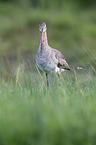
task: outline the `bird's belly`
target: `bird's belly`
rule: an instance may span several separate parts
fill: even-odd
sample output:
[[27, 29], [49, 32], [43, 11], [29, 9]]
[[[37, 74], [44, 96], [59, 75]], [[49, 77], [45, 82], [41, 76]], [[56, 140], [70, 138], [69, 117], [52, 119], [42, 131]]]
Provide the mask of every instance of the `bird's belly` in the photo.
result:
[[53, 63], [49, 60], [48, 59], [44, 60], [37, 59], [39, 60], [36, 61], [38, 68], [39, 66], [39, 70], [40, 69], [44, 72], [52, 72], [55, 68], [56, 67], [54, 63]]

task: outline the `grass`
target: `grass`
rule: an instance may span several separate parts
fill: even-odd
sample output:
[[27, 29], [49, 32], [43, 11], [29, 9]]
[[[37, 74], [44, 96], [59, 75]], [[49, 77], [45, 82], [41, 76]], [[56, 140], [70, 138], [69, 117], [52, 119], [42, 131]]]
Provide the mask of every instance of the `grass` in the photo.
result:
[[[96, 47], [96, 33], [95, 29], [96, 21], [96, 9], [91, 9], [81, 10], [77, 8], [73, 8], [70, 6], [66, 6], [61, 9], [45, 9], [35, 8], [26, 6], [20, 6], [8, 3], [0, 3], [0, 145], [78, 145], [96, 145], [96, 130], [95, 126], [96, 122], [96, 66], [96, 60], [95, 56], [96, 52], [95, 45]], [[66, 72], [58, 79], [57, 75], [53, 74], [50, 75], [50, 81], [51, 87], [46, 88], [45, 80], [45, 76], [38, 71], [35, 66], [35, 55], [38, 49], [39, 43], [39, 37], [38, 26], [41, 21], [45, 21], [48, 26], [48, 38], [50, 46], [56, 48], [66, 55], [66, 59], [72, 68], [73, 68], [71, 72]], [[85, 68], [82, 70], [77, 70], [75, 69], [77, 66]]]
[[96, 143], [96, 130], [95, 126], [96, 120], [96, 91], [96, 80], [95, 76], [88, 72], [84, 74], [79, 75], [74, 71], [72, 72], [73, 76], [70, 73], [66, 74], [66, 73], [58, 80], [57, 76], [53, 74], [50, 76], [51, 86], [50, 88], [46, 88], [44, 76], [33, 74], [27, 71], [21, 71], [22, 65], [20, 65], [17, 74], [16, 81], [14, 80], [6, 83], [2, 78], [2, 83], [0, 83], [0, 144], [5, 145], [39, 145], [54, 145], [58, 144], [61, 145], [65, 144], [70, 145], [76, 144], [95, 145]]

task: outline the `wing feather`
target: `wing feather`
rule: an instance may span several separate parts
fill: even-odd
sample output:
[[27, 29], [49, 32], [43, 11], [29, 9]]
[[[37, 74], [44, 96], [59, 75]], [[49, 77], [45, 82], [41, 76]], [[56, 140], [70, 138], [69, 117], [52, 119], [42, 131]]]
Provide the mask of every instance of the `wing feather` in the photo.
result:
[[59, 51], [55, 49], [51, 49], [54, 51], [55, 55], [55, 57], [58, 61], [58, 62], [57, 66], [62, 69], [65, 69], [70, 70], [70, 68], [64, 57], [64, 55]]

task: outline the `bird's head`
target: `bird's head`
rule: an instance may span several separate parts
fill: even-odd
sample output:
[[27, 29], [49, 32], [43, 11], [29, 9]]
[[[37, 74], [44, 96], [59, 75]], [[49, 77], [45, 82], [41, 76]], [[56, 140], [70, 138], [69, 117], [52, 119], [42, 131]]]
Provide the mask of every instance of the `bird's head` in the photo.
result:
[[41, 32], [45, 32], [47, 28], [46, 25], [46, 23], [45, 22], [41, 22], [39, 25], [39, 31]]

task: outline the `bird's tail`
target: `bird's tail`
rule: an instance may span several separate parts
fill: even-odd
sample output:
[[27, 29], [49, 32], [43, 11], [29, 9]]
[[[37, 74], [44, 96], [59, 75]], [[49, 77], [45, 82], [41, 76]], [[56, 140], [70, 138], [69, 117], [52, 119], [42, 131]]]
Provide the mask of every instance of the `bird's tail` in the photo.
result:
[[66, 70], [71, 70], [71, 68], [62, 68]]

